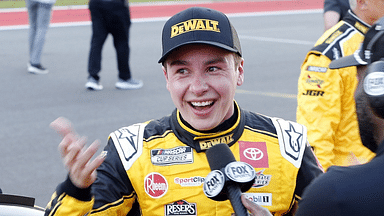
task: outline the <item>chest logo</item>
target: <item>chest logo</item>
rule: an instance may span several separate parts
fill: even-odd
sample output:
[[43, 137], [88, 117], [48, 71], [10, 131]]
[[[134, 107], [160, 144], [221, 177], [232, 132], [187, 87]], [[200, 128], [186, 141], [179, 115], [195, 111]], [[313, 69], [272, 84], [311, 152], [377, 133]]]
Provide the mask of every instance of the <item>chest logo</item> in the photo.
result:
[[268, 155], [266, 144], [265, 142], [251, 142], [239, 141], [240, 161], [245, 162], [251, 165], [255, 168], [269, 168]]
[[151, 160], [152, 164], [162, 166], [172, 165], [179, 164], [188, 164], [193, 163], [193, 152], [191, 147], [187, 146], [181, 146], [176, 148], [168, 149], [155, 149], [151, 150]]
[[188, 216], [196, 216], [197, 214], [197, 212], [196, 203], [188, 203], [188, 202], [184, 200], [180, 200], [166, 205], [165, 206], [165, 216], [181, 216], [179, 215]]
[[166, 194], [168, 190], [168, 185], [167, 181], [164, 176], [159, 173], [153, 172], [152, 172], [145, 177], [144, 182], [144, 187], [145, 191], [150, 197], [155, 198], [160, 198]]

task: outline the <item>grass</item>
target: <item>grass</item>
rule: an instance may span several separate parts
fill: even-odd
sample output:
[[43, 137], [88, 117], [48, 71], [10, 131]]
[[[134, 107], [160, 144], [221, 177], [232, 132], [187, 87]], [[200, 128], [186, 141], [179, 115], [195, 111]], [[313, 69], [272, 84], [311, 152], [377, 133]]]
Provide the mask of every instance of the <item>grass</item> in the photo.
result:
[[[25, 0], [0, 0], [0, 8], [21, 8], [26, 7], [25, 2]], [[78, 5], [86, 5], [88, 4], [88, 0], [57, 0], [55, 4], [55, 6], [59, 6]], [[146, 2], [150, 2], [169, 1], [174, 1], [172, 0], [129, 0], [130, 3]], [[178, 1], [182, 1], [184, 0], [180, 0]]]

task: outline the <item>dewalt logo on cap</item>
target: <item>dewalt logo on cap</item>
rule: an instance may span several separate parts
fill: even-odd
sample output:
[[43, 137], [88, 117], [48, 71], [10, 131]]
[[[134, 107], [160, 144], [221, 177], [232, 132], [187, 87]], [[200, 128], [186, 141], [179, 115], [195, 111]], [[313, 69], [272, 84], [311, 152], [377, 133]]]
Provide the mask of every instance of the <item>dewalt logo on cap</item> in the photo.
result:
[[204, 19], [192, 19], [176, 24], [171, 27], [171, 38], [172, 38], [181, 34], [193, 31], [202, 31], [200, 30], [207, 31], [220, 32], [220, 29], [218, 28], [219, 22], [214, 20]]

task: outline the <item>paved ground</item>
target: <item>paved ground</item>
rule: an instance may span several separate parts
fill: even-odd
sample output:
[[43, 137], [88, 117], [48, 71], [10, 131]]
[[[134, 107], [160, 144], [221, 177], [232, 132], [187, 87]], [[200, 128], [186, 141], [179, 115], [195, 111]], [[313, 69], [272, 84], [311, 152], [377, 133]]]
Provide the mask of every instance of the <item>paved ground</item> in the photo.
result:
[[[26, 72], [26, 65], [28, 61], [27, 29], [7, 30], [0, 31], [1, 98], [0, 115], [0, 140], [1, 144], [0, 159], [0, 186], [4, 193], [23, 195], [35, 197], [37, 206], [45, 206], [57, 184], [65, 178], [66, 172], [61, 163], [57, 149], [60, 138], [49, 126], [50, 122], [60, 116], [68, 117], [74, 124], [76, 129], [80, 134], [88, 136], [89, 140], [99, 139], [105, 144], [109, 133], [120, 127], [169, 114], [174, 107], [167, 91], [161, 69], [157, 62], [161, 52], [160, 35], [164, 20], [134, 21], [131, 30], [131, 65], [133, 76], [144, 81], [144, 86], [141, 90], [127, 91], [120, 91], [113, 88], [117, 78], [115, 53], [110, 36], [104, 48], [101, 77], [105, 89], [100, 92], [91, 92], [84, 89], [91, 30], [89, 25], [60, 27], [52, 27], [47, 35], [42, 62], [51, 72], [46, 75], [31, 75]], [[243, 108], [268, 115], [295, 120], [297, 81], [299, 74], [299, 67], [307, 52], [322, 33], [323, 28], [321, 11], [290, 12], [289, 13], [260, 13], [244, 16], [238, 14], [230, 17], [240, 36], [245, 60], [245, 84], [238, 89], [236, 99]]]

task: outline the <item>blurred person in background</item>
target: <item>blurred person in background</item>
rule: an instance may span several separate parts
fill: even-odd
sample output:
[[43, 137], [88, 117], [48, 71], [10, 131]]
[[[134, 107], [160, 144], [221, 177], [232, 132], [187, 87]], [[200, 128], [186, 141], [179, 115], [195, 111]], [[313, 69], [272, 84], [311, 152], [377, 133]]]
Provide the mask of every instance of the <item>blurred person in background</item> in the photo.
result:
[[324, 0], [324, 11], [323, 15], [324, 21], [324, 27], [325, 31], [337, 24], [338, 22], [342, 20], [347, 13], [350, 7], [349, 4], [349, 0]]
[[88, 66], [88, 80], [85, 85], [86, 88], [90, 90], [102, 90], [103, 88], [100, 82], [100, 76], [98, 75], [101, 69], [102, 49], [109, 33], [113, 36], [113, 41], [116, 52], [118, 69], [118, 80], [115, 85], [116, 88], [125, 90], [134, 89], [138, 89], [143, 86], [143, 82], [140, 80], [133, 79], [131, 73], [129, 65], [129, 31], [131, 24], [128, 0], [89, 0], [89, 8], [91, 16], [92, 26], [92, 35]]
[[48, 69], [44, 68], [41, 63], [41, 57], [43, 48], [45, 41], [45, 37], [50, 23], [52, 8], [56, 1], [57, 0], [25, 0], [28, 11], [29, 23], [30, 27], [29, 28], [29, 61], [27, 65], [27, 69], [29, 73], [38, 74], [44, 74], [48, 73]]
[[305, 216], [309, 215], [314, 216], [350, 216], [373, 215], [383, 215], [384, 209], [384, 187], [383, 183], [384, 177], [384, 73], [384, 18], [381, 18], [368, 32], [360, 49], [355, 53], [332, 62], [329, 67], [333, 69], [346, 69], [352, 66], [357, 66], [358, 85], [354, 95], [356, 103], [356, 109], [361, 137], [363, 145], [376, 152], [377, 155], [369, 162], [365, 164], [345, 167], [337, 166], [330, 167], [327, 172], [313, 181], [305, 190], [299, 205], [296, 216]]
[[346, 166], [355, 164], [366, 163], [376, 155], [371, 150], [363, 145], [360, 138], [355, 105], [353, 95], [357, 86], [356, 67], [351, 67], [343, 69], [327, 69], [331, 61], [354, 53], [359, 47], [364, 38], [365, 34], [373, 23], [378, 19], [384, 15], [384, 0], [349, 0], [351, 8], [343, 20], [327, 31], [319, 38], [315, 45], [308, 53], [301, 67], [301, 73], [298, 82], [298, 91], [297, 122], [304, 125], [308, 128], [308, 139], [310, 144], [313, 148], [316, 155], [325, 170], [332, 165]]

